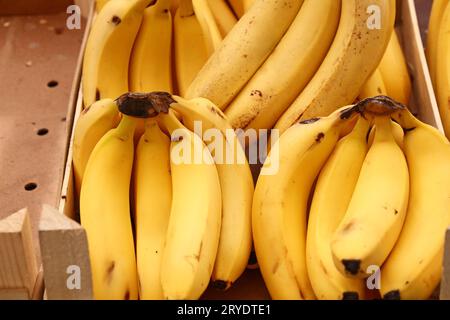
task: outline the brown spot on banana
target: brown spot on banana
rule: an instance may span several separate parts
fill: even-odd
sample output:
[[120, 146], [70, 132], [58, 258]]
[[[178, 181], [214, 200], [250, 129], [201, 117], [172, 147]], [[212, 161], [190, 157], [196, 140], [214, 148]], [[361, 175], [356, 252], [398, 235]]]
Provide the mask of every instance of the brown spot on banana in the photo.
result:
[[117, 26], [118, 25], [123, 21], [118, 16], [114, 15], [111, 20], [112, 23]]

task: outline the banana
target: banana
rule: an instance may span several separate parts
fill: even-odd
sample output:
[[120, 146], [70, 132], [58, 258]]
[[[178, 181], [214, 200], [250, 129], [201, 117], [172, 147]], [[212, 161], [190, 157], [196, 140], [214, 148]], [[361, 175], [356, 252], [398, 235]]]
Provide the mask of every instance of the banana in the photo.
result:
[[171, 0], [171, 12], [173, 16], [175, 15], [176, 11], [179, 7], [180, 1], [182, 0]]
[[171, 57], [172, 27], [172, 19], [170, 11], [170, 0], [158, 0], [155, 4], [145, 9], [142, 23], [133, 48], [130, 63], [129, 85], [132, 92], [145, 92], [160, 91], [173, 92], [172, 83]]
[[82, 89], [84, 106], [88, 106], [98, 100], [105, 98], [115, 99], [122, 94], [128, 91], [128, 70], [130, 57], [134, 41], [139, 29], [144, 9], [152, 0], [116, 0], [108, 2], [99, 13], [94, 22], [89, 35], [84, 55], [83, 64]]
[[181, 124], [170, 109], [168, 114], [160, 113], [160, 120], [165, 128], [171, 135], [171, 166], [173, 195], [168, 227], [161, 265], [161, 282], [165, 299], [198, 299], [207, 287], [212, 273], [219, 242], [221, 223], [221, 190], [218, 173], [212, 157], [209, 151], [198, 136]]
[[231, 9], [226, 2], [226, 0], [209, 0], [208, 3], [218, 27], [221, 34], [223, 38], [228, 34], [237, 22], [237, 20], [233, 13]]
[[385, 84], [386, 85], [387, 95], [397, 101], [405, 105], [409, 104], [411, 93], [411, 81], [409, 75], [405, 57], [397, 35], [394, 29], [384, 55], [380, 63], [379, 68]]
[[426, 54], [427, 60], [429, 67], [430, 74], [433, 85], [436, 91], [437, 55], [438, 57], [438, 41], [440, 29], [441, 21], [446, 7], [449, 2], [448, 0], [433, 0], [431, 13], [429, 20], [429, 26], [427, 35]]
[[240, 18], [249, 10], [251, 6], [255, 1], [256, 0], [229, 0], [230, 3], [234, 11], [239, 18]]
[[450, 145], [447, 139], [436, 129], [419, 121], [408, 111], [398, 113], [394, 118], [405, 128], [405, 153], [408, 163], [411, 180], [411, 190], [408, 210], [404, 226], [397, 242], [389, 257], [382, 267], [381, 272], [381, 293], [385, 298], [394, 299], [427, 299], [438, 285], [442, 273], [445, 232], [450, 223], [450, 191], [448, 183], [450, 179]]
[[450, 86], [450, 2], [445, 10], [440, 26], [437, 51], [436, 74], [435, 73], [436, 81], [436, 94], [440, 113], [446, 136], [450, 138], [450, 112], [449, 108]]
[[129, 192], [134, 153], [133, 136], [136, 122], [131, 117], [123, 116], [118, 128], [111, 130], [101, 138], [94, 149], [89, 159], [86, 169], [81, 190], [80, 205], [80, 215], [81, 223], [87, 232], [91, 265], [94, 297], [98, 299], [138, 299], [138, 284], [132, 226], [131, 227]]
[[400, 233], [404, 220], [408, 203], [409, 189], [409, 178], [408, 167], [403, 152], [394, 140], [391, 128], [391, 119], [387, 116], [375, 117], [376, 131], [374, 141], [367, 154], [353, 194], [345, 215], [334, 233], [331, 243], [331, 248], [335, 264], [342, 274], [363, 278], [367, 276], [366, 271], [369, 266], [374, 265], [380, 267], [392, 249]]
[[215, 50], [219, 47], [221, 43], [223, 38], [220, 31], [211, 9], [207, 1], [208, 0], [192, 0], [192, 2], [195, 14], [197, 17], [204, 35], [206, 42], [207, 50], [209, 56], [213, 54]]
[[[251, 224], [251, 216], [252, 200], [254, 188], [252, 176], [244, 151], [237, 136], [221, 111], [209, 101], [203, 98], [188, 100], [173, 96], [177, 103], [171, 104], [171, 108], [180, 114], [186, 127], [192, 131], [196, 130], [196, 122], [201, 125], [202, 132], [213, 129], [218, 129], [220, 143], [216, 141], [207, 145], [215, 159], [221, 187], [222, 197], [222, 224], [217, 255], [212, 276], [215, 288], [228, 289], [239, 277], [245, 269], [249, 258], [252, 245]], [[208, 143], [207, 138], [203, 142]]]
[[139, 293], [140, 299], [164, 299], [161, 283], [161, 264], [171, 205], [172, 195], [172, 184], [170, 170], [170, 140], [160, 129], [157, 122], [153, 119], [147, 119], [145, 132], [140, 140], [136, 152], [134, 172], [134, 188], [136, 239], [137, 267], [140, 287]]
[[[404, 131], [402, 127], [397, 123], [393, 121], [391, 123], [391, 127], [392, 133], [397, 144], [399, 145], [402, 150], [404, 150]], [[368, 147], [372, 146], [374, 140], [376, 128], [376, 126], [373, 126], [370, 131], [368, 138]]]
[[206, 43], [201, 27], [193, 9], [192, 0], [180, 0], [180, 4], [174, 19], [174, 35], [175, 67], [178, 91], [181, 96], [185, 96], [188, 88], [192, 81], [196, 76], [199, 71], [206, 62], [208, 58]]
[[261, 67], [227, 108], [225, 112], [234, 128], [271, 129], [276, 121], [295, 99], [314, 75], [326, 55], [335, 35], [339, 20], [340, 14], [341, 1], [331, 0], [305, 0], [299, 12], [290, 27], [273, 52]]
[[274, 0], [256, 1], [249, 11], [235, 26], [200, 71], [189, 87], [186, 93], [186, 98], [204, 97], [210, 100], [222, 110], [226, 107], [259, 68], [276, 46], [294, 19], [304, 0], [288, 0], [282, 1]]
[[[342, 2], [340, 23], [333, 43], [326, 57], [315, 75], [293, 104], [287, 110], [278, 121], [275, 127], [282, 132], [299, 120], [328, 115], [338, 107], [353, 102], [358, 95], [364, 83], [377, 67], [385, 51], [393, 29], [395, 17], [395, 0], [347, 0]], [[376, 27], [378, 22], [380, 29]]]
[[362, 88], [358, 96], [358, 99], [361, 100], [368, 98], [374, 97], [380, 95], [387, 95], [387, 92], [383, 78], [379, 68], [377, 68], [365, 83]]
[[273, 162], [278, 160], [278, 171], [270, 175], [259, 175], [254, 195], [252, 217], [254, 246], [260, 269], [268, 290], [273, 299], [315, 299], [308, 276], [306, 266], [306, 225], [308, 201], [312, 186], [322, 167], [338, 141], [342, 125], [351, 114], [353, 108], [338, 111], [326, 118], [314, 119], [295, 125], [283, 134], [274, 144], [262, 168]]
[[96, 0], [96, 3], [95, 8], [97, 13], [101, 11], [101, 10], [105, 5], [106, 3], [110, 1], [111, 0]]
[[367, 150], [366, 136], [369, 130], [369, 122], [361, 116], [352, 132], [339, 141], [330, 157], [327, 161], [318, 178], [313, 197], [309, 215], [306, 246], [306, 258], [309, 277], [316, 296], [320, 299], [359, 299], [364, 298], [364, 282], [359, 279], [353, 279], [343, 276], [335, 267], [330, 247], [331, 239], [333, 234], [345, 213], [352, 196]]
[[83, 110], [75, 125], [73, 143], [73, 171], [77, 198], [79, 199], [83, 176], [90, 156], [92, 151], [100, 139], [110, 130], [116, 127], [119, 122], [119, 113], [116, 103], [110, 99], [105, 99], [98, 101]]

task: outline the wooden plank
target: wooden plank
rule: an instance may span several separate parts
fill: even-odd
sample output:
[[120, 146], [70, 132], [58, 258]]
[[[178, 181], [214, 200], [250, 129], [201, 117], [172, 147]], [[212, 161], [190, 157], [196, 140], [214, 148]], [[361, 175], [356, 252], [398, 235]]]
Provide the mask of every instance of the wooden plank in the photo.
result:
[[440, 291], [440, 299], [443, 300], [450, 300], [450, 228], [449, 228], [446, 233], [445, 248], [444, 255], [443, 270], [443, 274], [441, 282]]
[[32, 239], [32, 233], [29, 215], [27, 209], [23, 209], [15, 213], [0, 221], [0, 287], [3, 291], [0, 291], [0, 298], [16, 297], [18, 299], [27, 297], [30, 298], [33, 292], [34, 287], [38, 271], [35, 255], [35, 250]]
[[57, 210], [47, 205], [44, 205], [39, 226], [39, 234], [44, 273], [44, 278], [47, 298], [50, 300], [55, 299], [69, 299], [73, 300], [82, 299], [92, 299], [93, 295], [92, 292], [91, 273], [88, 246], [86, 232], [79, 224], [63, 215]]
[[38, 273], [33, 291], [33, 293], [31, 297], [32, 300], [42, 300], [45, 288], [44, 281], [44, 276], [43, 269], [42, 265], [41, 265]]

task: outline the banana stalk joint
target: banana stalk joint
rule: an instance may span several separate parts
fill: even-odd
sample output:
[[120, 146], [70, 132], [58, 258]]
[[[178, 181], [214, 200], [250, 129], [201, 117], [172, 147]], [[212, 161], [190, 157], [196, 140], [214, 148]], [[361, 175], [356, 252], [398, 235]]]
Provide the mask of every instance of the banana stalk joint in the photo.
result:
[[166, 92], [151, 92], [149, 93], [126, 93], [117, 98], [116, 101], [120, 112], [126, 115], [138, 118], [149, 118], [156, 117], [160, 112], [168, 113], [169, 108], [170, 104], [176, 102], [172, 97], [172, 95]]

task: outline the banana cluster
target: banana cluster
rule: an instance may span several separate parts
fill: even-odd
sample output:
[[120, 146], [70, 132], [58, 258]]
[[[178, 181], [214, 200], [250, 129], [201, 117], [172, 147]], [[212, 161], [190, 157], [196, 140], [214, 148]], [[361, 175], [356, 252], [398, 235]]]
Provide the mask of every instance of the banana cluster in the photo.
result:
[[[99, 299], [198, 299], [211, 281], [217, 289], [226, 290], [236, 281], [246, 268], [252, 246], [251, 225], [251, 210], [254, 186], [249, 166], [238, 138], [220, 110], [207, 100], [202, 98], [187, 100], [165, 93], [125, 94], [115, 101], [108, 99], [100, 100], [84, 110], [75, 127], [73, 160], [76, 185], [79, 192], [80, 220], [87, 233], [92, 270], [94, 295]], [[134, 139], [138, 118], [145, 118], [145, 129], [135, 146]], [[217, 141], [211, 144], [206, 140], [212, 138], [195, 130], [199, 124], [202, 131], [214, 130]], [[227, 162], [223, 160], [233, 154]], [[122, 113], [119, 120], [118, 109]]]
[[[252, 219], [254, 245], [261, 272], [273, 299], [363, 299], [369, 289], [378, 289], [384, 299], [427, 299], [438, 284], [441, 276], [445, 230], [450, 223], [450, 191], [448, 184], [450, 177], [450, 143], [438, 130], [419, 121], [406, 108], [382, 96], [364, 100], [354, 106], [340, 109], [327, 117], [308, 120], [292, 126], [275, 142], [279, 155], [279, 171], [274, 175], [261, 175], [258, 179], [254, 195]], [[375, 285], [368, 287], [366, 279], [375, 273]]]

